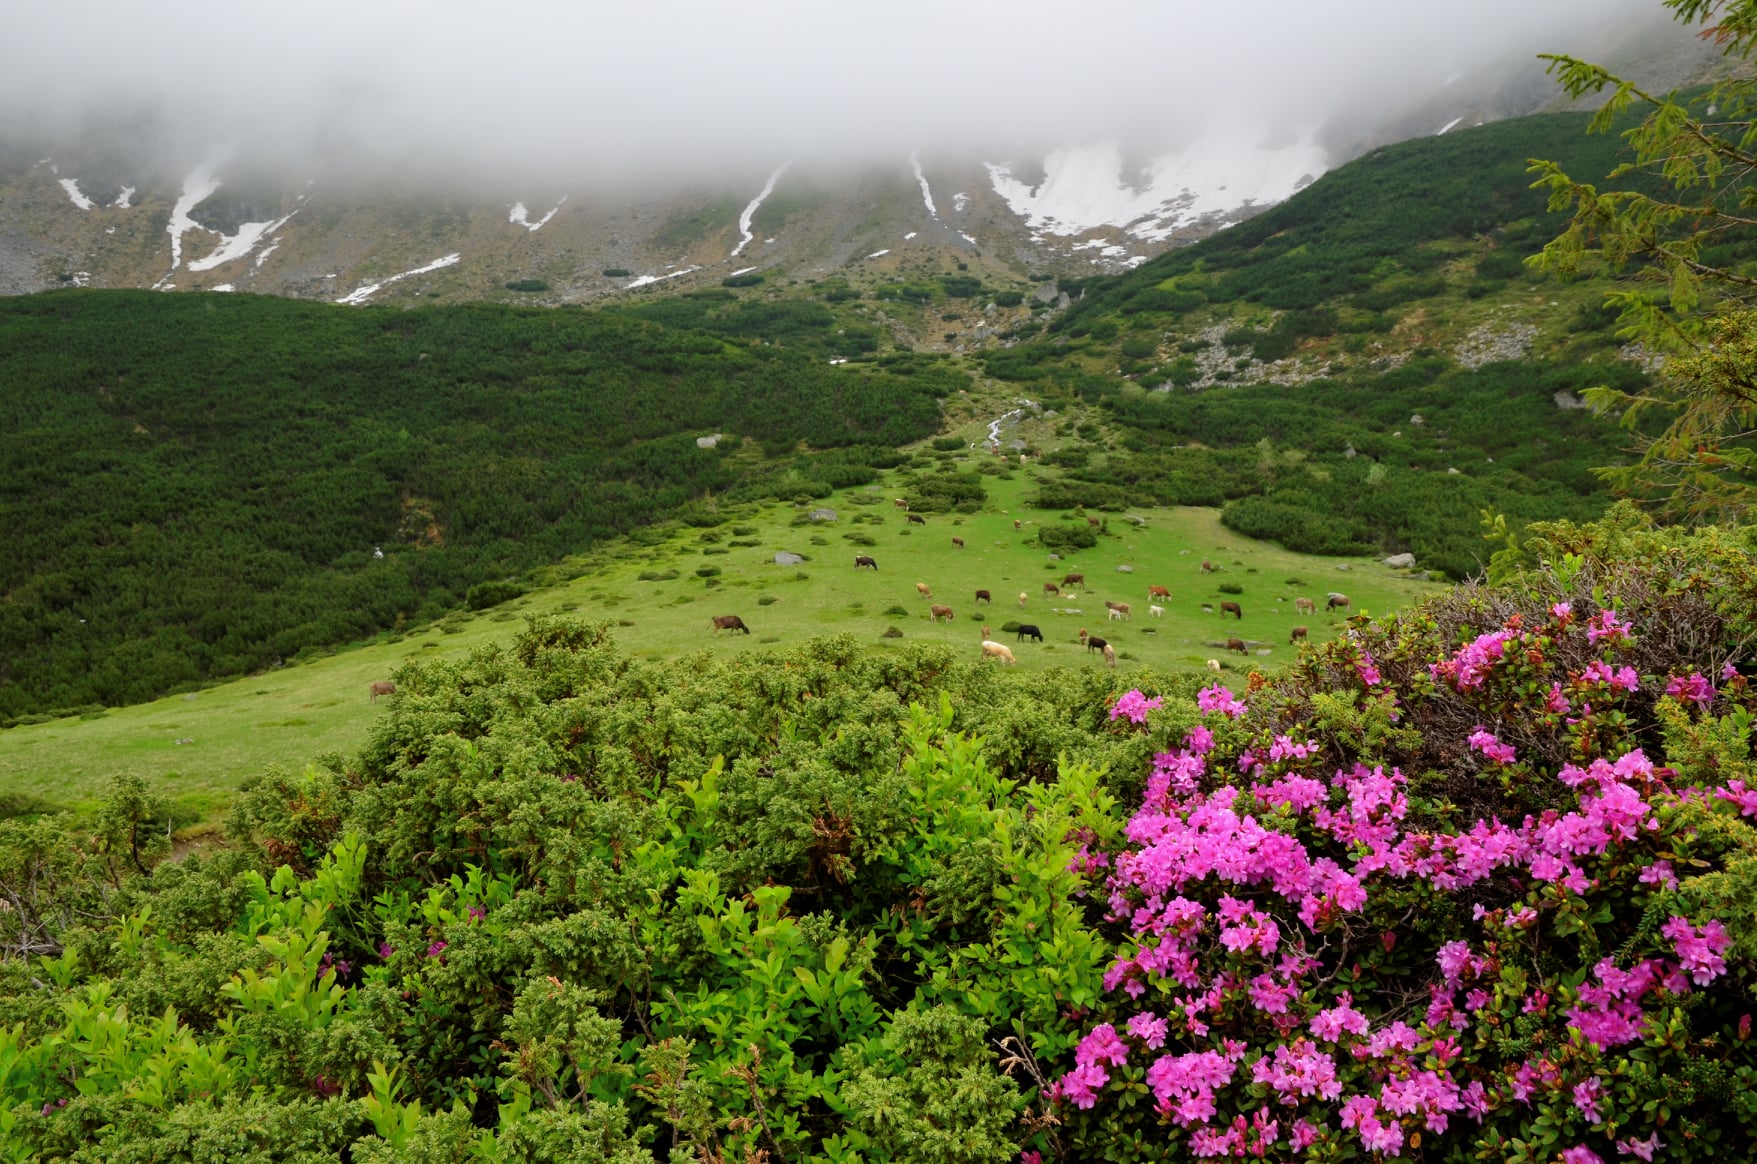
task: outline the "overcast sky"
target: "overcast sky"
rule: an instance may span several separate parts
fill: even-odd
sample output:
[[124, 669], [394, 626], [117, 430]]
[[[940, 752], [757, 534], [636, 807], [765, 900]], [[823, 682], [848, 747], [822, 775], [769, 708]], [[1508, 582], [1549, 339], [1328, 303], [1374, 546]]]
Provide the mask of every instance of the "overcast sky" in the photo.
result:
[[994, 151], [1123, 137], [1172, 140], [1197, 110], [1248, 128], [1404, 96], [1536, 51], [1591, 51], [1606, 26], [1660, 10], [1657, 0], [1238, 0], [1197, 4], [1181, 0], [881, 0], [757, 0], [742, 4], [712, 0], [309, 0], [271, 5], [241, 0], [23, 0], [8, 11], [0, 44], [0, 127], [54, 140], [93, 117], [152, 115], [183, 150], [232, 139], [249, 151], [300, 157], [312, 149], [447, 166], [514, 167], [543, 162], [591, 172], [655, 164], [760, 166], [791, 155], [880, 154], [910, 147]]

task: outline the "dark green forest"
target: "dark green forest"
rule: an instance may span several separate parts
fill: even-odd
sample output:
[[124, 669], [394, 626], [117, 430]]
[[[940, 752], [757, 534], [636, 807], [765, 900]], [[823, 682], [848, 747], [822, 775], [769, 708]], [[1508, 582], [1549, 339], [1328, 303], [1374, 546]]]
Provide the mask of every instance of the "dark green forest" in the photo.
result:
[[[486, 305], [350, 310], [265, 297], [69, 291], [0, 301], [0, 527], [7, 531], [0, 575], [0, 718], [94, 704], [122, 704], [446, 611], [478, 587], [717, 498], [749, 499], [867, 481], [895, 448], [937, 429], [940, 398], [965, 378], [925, 356], [833, 367], [807, 350], [743, 342], [645, 321], [576, 310], [519, 309]], [[760, 441], [761, 453], [735, 439], [701, 450], [694, 437], [711, 431]]]

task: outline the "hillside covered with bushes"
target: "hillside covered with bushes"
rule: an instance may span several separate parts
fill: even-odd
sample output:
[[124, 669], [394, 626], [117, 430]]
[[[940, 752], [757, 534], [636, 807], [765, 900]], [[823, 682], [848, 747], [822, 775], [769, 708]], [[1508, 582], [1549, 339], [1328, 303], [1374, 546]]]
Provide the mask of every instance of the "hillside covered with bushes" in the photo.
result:
[[[1582, 391], [1602, 384], [1634, 392], [1649, 382], [1641, 352], [1622, 348], [1614, 312], [1603, 307], [1606, 278], [1560, 281], [1526, 265], [1567, 221], [1546, 211], [1547, 192], [1533, 188], [1528, 159], [1550, 158], [1586, 180], [1596, 180], [1622, 161], [1616, 134], [1587, 135], [1585, 114], [1544, 114], [1387, 146], [1330, 172], [1286, 202], [1190, 247], [1167, 253], [1125, 275], [1081, 281], [1069, 310], [1012, 331], [1011, 343], [982, 353], [985, 370], [1054, 407], [1071, 399], [1100, 404], [1113, 430], [1107, 447], [1063, 464], [1065, 480], [1045, 496], [1112, 509], [1142, 495], [1163, 503], [1223, 505], [1228, 526], [1308, 552], [1404, 552], [1458, 579], [1479, 569], [1478, 514], [1488, 508], [1518, 523], [1557, 518], [1585, 520], [1602, 513], [1609, 496], [1593, 470], [1620, 462], [1629, 435], [1578, 405]], [[1735, 259], [1751, 248], [1728, 238], [1709, 257]]]
[[634, 664], [603, 625], [535, 619], [515, 643], [454, 664], [410, 665], [365, 748], [301, 774], [273, 772], [240, 797], [226, 849], [164, 863], [159, 804], [124, 781], [97, 816], [0, 821], [0, 1064], [0, 1143], [8, 1159], [304, 1161], [909, 1160], [1288, 1158], [1556, 1161], [1740, 1159], [1757, 1147], [1757, 1056], [1749, 1040], [1757, 858], [1749, 649], [1757, 597], [1749, 534], [1654, 532], [1622, 510], [1611, 523], [1539, 529], [1501, 587], [1462, 587], [1397, 618], [1368, 621], [1241, 694], [1141, 673], [1127, 689], [1106, 671], [1015, 676], [921, 645], [884, 659], [843, 638], [728, 663]]
[[[738, 343], [711, 334], [583, 311], [470, 306], [347, 310], [266, 297], [71, 291], [0, 302], [0, 349], [7, 353], [0, 428], [0, 521], [7, 547], [0, 568], [0, 717], [139, 701], [184, 684], [258, 669], [283, 658], [443, 614], [483, 588], [716, 497], [790, 499], [872, 479], [875, 465], [897, 464], [896, 446], [931, 435], [939, 425], [939, 399], [967, 378], [931, 358], [905, 355], [834, 368], [809, 348]], [[698, 448], [697, 436], [725, 433], [717, 448]]]

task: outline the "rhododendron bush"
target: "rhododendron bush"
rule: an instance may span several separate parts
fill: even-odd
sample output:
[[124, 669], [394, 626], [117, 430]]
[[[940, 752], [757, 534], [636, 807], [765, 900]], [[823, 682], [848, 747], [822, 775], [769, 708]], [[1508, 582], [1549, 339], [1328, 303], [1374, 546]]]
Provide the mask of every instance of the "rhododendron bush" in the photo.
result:
[[[1116, 728], [1168, 736], [1115, 848], [1088, 858], [1088, 885], [1122, 935], [1105, 977], [1107, 996], [1051, 1092], [1082, 1156], [1330, 1160], [1365, 1156], [1496, 1161], [1749, 1159], [1757, 1148], [1757, 1048], [1752, 1048], [1748, 890], [1757, 801], [1748, 768], [1751, 696], [1736, 653], [1739, 613], [1703, 577], [1667, 579], [1651, 570], [1596, 571], [1581, 564], [1522, 593], [1466, 588], [1412, 616], [1375, 625], [1358, 618], [1339, 642], [1307, 654], [1294, 674], [1237, 696], [1217, 686], [1198, 697], [1199, 727], [1169, 709], [1124, 716]], [[1130, 1127], [1128, 1151], [1115, 1151], [1118, 1123]]]

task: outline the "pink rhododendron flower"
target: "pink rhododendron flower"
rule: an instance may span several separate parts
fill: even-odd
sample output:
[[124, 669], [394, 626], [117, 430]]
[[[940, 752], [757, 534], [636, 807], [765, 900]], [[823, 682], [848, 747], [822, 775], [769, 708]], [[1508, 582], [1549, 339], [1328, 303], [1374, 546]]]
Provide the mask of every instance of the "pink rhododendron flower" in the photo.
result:
[[1682, 702], [1692, 702], [1700, 706], [1707, 706], [1715, 696], [1714, 688], [1706, 678], [1698, 672], [1693, 671], [1685, 676], [1675, 676], [1670, 679], [1665, 690], [1665, 694]]
[[1572, 617], [1571, 603], [1565, 601], [1554, 604], [1550, 609], [1551, 615], [1564, 623], [1570, 621]]
[[1740, 809], [1742, 816], [1757, 816], [1757, 788], [1748, 789], [1742, 779], [1735, 778], [1729, 781], [1726, 788], [1714, 791], [1715, 799], [1728, 801], [1737, 805]]
[[1212, 748], [1214, 744], [1214, 738], [1212, 732], [1206, 727], [1202, 725], [1196, 725], [1185, 736], [1185, 746], [1190, 752], [1199, 756], [1207, 754]]
[[1602, 1157], [1585, 1145], [1580, 1145], [1564, 1150], [1561, 1154], [1562, 1164], [1604, 1164]]
[[1111, 1024], [1106, 1023], [1095, 1027], [1076, 1047], [1076, 1063], [1080, 1065], [1101, 1064], [1120, 1066], [1126, 1062], [1128, 1051], [1127, 1045], [1119, 1038]]
[[1307, 1120], [1301, 1119], [1294, 1123], [1289, 1138], [1290, 1147], [1296, 1152], [1301, 1152], [1319, 1139], [1319, 1128]]
[[1662, 934], [1673, 941], [1682, 968], [1698, 986], [1707, 985], [1725, 972], [1726, 966], [1722, 955], [1732, 942], [1720, 920], [1711, 920], [1699, 929], [1695, 928], [1683, 917], [1673, 915], [1661, 928]]
[[1168, 1033], [1168, 1021], [1149, 1012], [1143, 1012], [1135, 1015], [1130, 1019], [1127, 1028], [1130, 1034], [1142, 1040], [1149, 1049], [1156, 1049], [1162, 1046]]
[[1197, 703], [1200, 710], [1206, 713], [1221, 712], [1234, 719], [1241, 718], [1247, 707], [1234, 696], [1230, 690], [1220, 683], [1198, 692]]
[[1573, 1102], [1576, 1107], [1590, 1123], [1596, 1124], [1602, 1122], [1602, 1116], [1598, 1105], [1602, 1095], [1602, 1082], [1595, 1076], [1582, 1081], [1574, 1086], [1572, 1093]]
[[1668, 860], [1656, 860], [1639, 874], [1639, 880], [1642, 884], [1663, 886], [1666, 890], [1674, 890], [1678, 888], [1679, 882], [1672, 865]]
[[1632, 1138], [1615, 1141], [1619, 1155], [1634, 1156], [1644, 1161], [1650, 1162], [1654, 1160], [1655, 1153], [1664, 1147], [1664, 1143], [1659, 1140], [1657, 1133], [1652, 1133], [1642, 1141]]
[[1483, 753], [1488, 759], [1501, 764], [1513, 764], [1516, 760], [1516, 753], [1513, 747], [1501, 742], [1493, 733], [1479, 725], [1467, 739], [1470, 747]]
[[1148, 711], [1160, 708], [1163, 702], [1160, 697], [1146, 698], [1138, 688], [1125, 693], [1117, 699], [1110, 712], [1110, 719], [1126, 718], [1137, 724], [1144, 724]]
[[1632, 625], [1625, 621], [1619, 621], [1615, 611], [1609, 608], [1605, 608], [1587, 624], [1588, 641], [1596, 644], [1606, 640], [1613, 644], [1628, 642]]
[[1547, 710], [1553, 714], [1565, 714], [1572, 710], [1572, 706], [1564, 694], [1560, 682], [1552, 684], [1546, 697], [1545, 705]]

